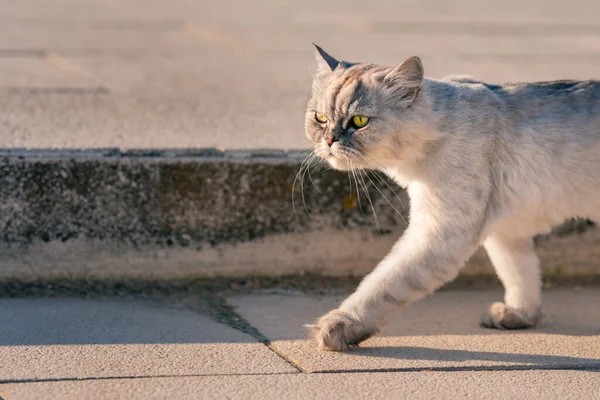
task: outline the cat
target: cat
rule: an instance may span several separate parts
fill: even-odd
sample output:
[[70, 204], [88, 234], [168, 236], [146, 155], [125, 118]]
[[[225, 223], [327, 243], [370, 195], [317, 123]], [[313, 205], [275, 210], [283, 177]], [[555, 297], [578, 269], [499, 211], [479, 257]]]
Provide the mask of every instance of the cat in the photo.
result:
[[460, 269], [480, 245], [484, 246], [505, 289], [504, 301], [491, 304], [480, 324], [490, 328], [519, 329], [533, 327], [539, 320], [542, 306], [540, 265], [531, 238], [572, 217], [600, 218], [600, 81], [564, 81], [491, 85], [467, 76], [436, 79], [425, 78], [423, 64], [418, 57], [410, 57], [394, 69], [378, 65], [338, 61], [315, 44], [317, 66], [305, 119], [306, 135], [313, 144], [315, 153], [337, 170], [372, 169], [382, 171], [407, 190], [410, 198], [410, 218], [408, 228], [389, 253], [340, 306], [317, 320], [311, 330], [320, 350], [342, 351], [376, 334], [391, 311], [420, 299], [456, 277]]

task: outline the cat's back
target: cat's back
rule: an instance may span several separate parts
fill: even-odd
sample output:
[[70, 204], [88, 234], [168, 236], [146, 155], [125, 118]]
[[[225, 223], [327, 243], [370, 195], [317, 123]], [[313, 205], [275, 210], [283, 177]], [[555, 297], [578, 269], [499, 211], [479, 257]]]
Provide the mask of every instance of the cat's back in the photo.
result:
[[[524, 129], [552, 135], [552, 132], [563, 135], [570, 132], [580, 136], [592, 137], [600, 141], [600, 80], [565, 80], [495, 84], [484, 82], [468, 76], [452, 76], [443, 79], [448, 83], [460, 89], [461, 96], [482, 98], [482, 96], [495, 98], [494, 104], [504, 116], [506, 121], [516, 129], [517, 133]], [[485, 103], [479, 102], [484, 107], [489, 107]]]
[[591, 128], [600, 123], [600, 80], [565, 80], [495, 84], [479, 81], [469, 77], [461, 77], [452, 81], [462, 85], [475, 86], [490, 93], [502, 102], [509, 117], [516, 123], [535, 123], [556, 125], [556, 123], [565, 124], [583, 123]]
[[547, 137], [560, 137], [564, 140], [592, 140], [597, 144], [600, 139], [600, 81], [592, 80], [579, 81], [573, 80], [561, 80], [557, 81], [522, 83], [510, 83], [491, 89], [504, 98], [507, 109], [511, 119], [520, 130]]
[[[582, 81], [574, 80], [558, 80], [554, 81], [529, 82], [517, 83], [508, 83], [501, 85], [484, 84], [491, 91], [506, 99], [509, 105], [521, 108], [525, 107], [525, 111], [534, 112], [538, 109], [538, 111], [543, 111], [547, 108], [552, 109], [558, 107], [562, 108], [564, 111], [581, 112], [600, 106], [600, 81], [594, 80], [586, 80]], [[564, 106], [568, 106], [565, 111]]]

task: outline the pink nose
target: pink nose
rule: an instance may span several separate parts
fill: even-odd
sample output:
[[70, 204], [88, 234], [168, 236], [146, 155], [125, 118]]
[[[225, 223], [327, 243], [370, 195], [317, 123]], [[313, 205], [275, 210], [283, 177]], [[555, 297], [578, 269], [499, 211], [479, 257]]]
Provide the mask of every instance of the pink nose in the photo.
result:
[[337, 138], [336, 138], [332, 136], [333, 137], [326, 137], [325, 139], [326, 143], [330, 146], [332, 146], [333, 143], [337, 141]]

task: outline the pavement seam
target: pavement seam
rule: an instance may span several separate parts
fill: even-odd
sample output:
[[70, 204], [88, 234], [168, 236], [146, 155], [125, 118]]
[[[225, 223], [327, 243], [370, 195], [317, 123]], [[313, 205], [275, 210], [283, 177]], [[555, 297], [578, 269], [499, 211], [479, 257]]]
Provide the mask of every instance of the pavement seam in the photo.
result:
[[143, 375], [137, 376], [133, 375], [129, 376], [117, 376], [95, 377], [83, 377], [79, 378], [75, 377], [55, 378], [39, 378], [17, 379], [0, 379], [0, 384], [12, 384], [31, 383], [54, 382], [85, 381], [107, 380], [116, 379], [144, 379], [167, 378], [207, 377], [214, 376], [258, 376], [281, 375], [295, 375], [295, 372], [274, 372], [272, 373], [250, 373], [228, 374], [225, 373], [221, 374], [191, 374], [169, 375]]
[[202, 42], [222, 46], [242, 57], [247, 58], [252, 58], [253, 54], [252, 49], [243, 43], [233, 39], [221, 32], [207, 27], [203, 27], [191, 21], [182, 21], [181, 26], [181, 32]]
[[106, 83], [96, 76], [79, 65], [75, 64], [68, 60], [50, 51], [46, 51], [44, 59], [46, 63], [55, 68], [59, 70], [72, 75], [79, 76], [86, 78], [95, 82], [99, 84], [106, 89], [109, 87]]
[[272, 344], [270, 340], [265, 337], [261, 332], [233, 310], [233, 307], [230, 314], [235, 316], [235, 323], [228, 323], [228, 321], [221, 318], [216, 321], [224, 325], [238, 330], [251, 336], [280, 358], [284, 360], [289, 365], [295, 369], [300, 373], [307, 373], [308, 371], [304, 370], [301, 366], [276, 349]]
[[299, 373], [309, 373], [311, 372], [305, 369], [299, 364], [288, 357], [284, 354], [282, 352], [278, 351], [276, 347], [271, 344], [273, 343], [267, 342], [269, 343], [264, 343], [270, 350], [285, 361], [291, 366], [296, 369]]
[[304, 373], [285, 372], [263, 373], [215, 374], [191, 374], [169, 375], [113, 376], [99, 377], [84, 377], [80, 378], [74, 377], [56, 378], [4, 379], [0, 379], [0, 384], [18, 384], [52, 382], [62, 382], [93, 381], [127, 379], [131, 380], [138, 379], [173, 378], [186, 378], [201, 377], [224, 376], [262, 376], [285, 375], [301, 375], [308, 374], [312, 375], [373, 373], [422, 372], [490, 372], [513, 371], [561, 371], [600, 372], [600, 365], [591, 367], [581, 366], [526, 366], [470, 367], [418, 368], [401, 368], [352, 370], [308, 371], [301, 371]]
[[[307, 372], [299, 365], [277, 350], [266, 336], [239, 314], [236, 312], [234, 307], [229, 304], [225, 298], [220, 297], [217, 301], [212, 304], [213, 316], [218, 315], [219, 317], [216, 321], [222, 324], [243, 332], [251, 336], [259, 342], [263, 344], [271, 351], [286, 362], [298, 372], [303, 373]], [[226, 313], [222, 312], [226, 309]]]

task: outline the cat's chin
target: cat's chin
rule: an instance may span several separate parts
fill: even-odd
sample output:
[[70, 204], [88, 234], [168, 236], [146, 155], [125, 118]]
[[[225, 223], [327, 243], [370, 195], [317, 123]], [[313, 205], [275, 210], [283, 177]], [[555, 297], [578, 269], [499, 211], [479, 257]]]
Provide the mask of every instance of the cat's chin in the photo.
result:
[[351, 166], [350, 165], [347, 161], [339, 159], [334, 156], [331, 155], [325, 159], [328, 161], [328, 162], [334, 169], [342, 171], [347, 171], [352, 170]]
[[365, 168], [363, 164], [356, 160], [349, 159], [346, 155], [338, 153], [334, 148], [332, 151], [326, 153], [317, 151], [317, 155], [329, 163], [333, 169], [343, 171], [348, 171], [361, 169]]

